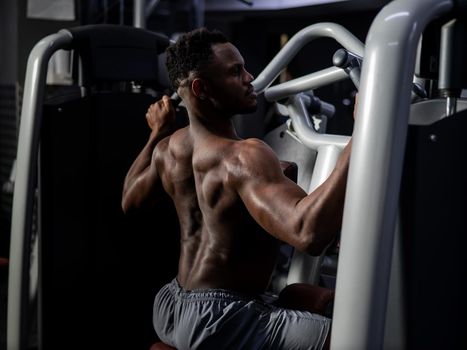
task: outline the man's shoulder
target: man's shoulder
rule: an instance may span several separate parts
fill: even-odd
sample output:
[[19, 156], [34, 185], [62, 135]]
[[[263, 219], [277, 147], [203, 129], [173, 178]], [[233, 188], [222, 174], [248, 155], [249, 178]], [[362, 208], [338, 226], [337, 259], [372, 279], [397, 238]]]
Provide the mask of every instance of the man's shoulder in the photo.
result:
[[244, 150], [255, 152], [266, 152], [268, 153], [272, 151], [272, 149], [265, 142], [260, 139], [256, 138], [249, 138], [247, 139], [239, 140], [237, 144], [239, 148], [239, 151], [246, 151]]
[[253, 138], [246, 139], [236, 142], [230, 153], [230, 156], [225, 158], [224, 160], [230, 171], [235, 177], [246, 177], [254, 176], [268, 167], [272, 167], [279, 164], [277, 157], [274, 152], [266, 143], [259, 139]]
[[233, 160], [242, 162], [255, 161], [259, 158], [262, 158], [269, 155], [274, 154], [271, 148], [263, 141], [259, 139], [255, 138], [247, 138], [249, 139], [240, 140], [234, 143], [230, 153]]
[[171, 134], [161, 139], [158, 143], [156, 147], [156, 149], [160, 152], [164, 152], [170, 147], [177, 147], [177, 148], [185, 146], [187, 142], [187, 132], [186, 128], [182, 128], [177, 130]]

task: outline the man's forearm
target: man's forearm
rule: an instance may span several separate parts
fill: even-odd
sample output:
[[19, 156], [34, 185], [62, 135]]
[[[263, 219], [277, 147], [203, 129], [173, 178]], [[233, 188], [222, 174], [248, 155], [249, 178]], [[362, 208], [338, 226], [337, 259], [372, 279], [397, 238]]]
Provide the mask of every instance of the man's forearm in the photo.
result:
[[128, 172], [125, 181], [125, 186], [127, 185], [127, 181], [131, 182], [132, 178], [136, 177], [146, 169], [151, 163], [152, 156], [154, 149], [159, 141], [168, 136], [173, 132], [167, 128], [164, 130], [153, 130], [150, 135], [148, 141], [142, 150], [133, 163]]
[[125, 212], [128, 209], [138, 196], [143, 196], [145, 188], [138, 188], [138, 183], [142, 181], [144, 176], [150, 177], [152, 174], [147, 173], [151, 164], [154, 150], [158, 143], [164, 138], [172, 134], [175, 129], [171, 127], [167, 127], [151, 131], [148, 141], [131, 166], [125, 178], [123, 189], [122, 202], [122, 207]]

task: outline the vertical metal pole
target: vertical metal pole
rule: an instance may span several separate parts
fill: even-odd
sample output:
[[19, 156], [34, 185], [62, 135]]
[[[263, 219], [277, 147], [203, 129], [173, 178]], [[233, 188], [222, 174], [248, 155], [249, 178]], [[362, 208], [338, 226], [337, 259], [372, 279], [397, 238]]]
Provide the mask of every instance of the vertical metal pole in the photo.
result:
[[140, 28], [145, 29], [146, 27], [145, 6], [145, 0], [134, 0], [133, 17], [133, 26], [137, 28]]
[[107, 0], [103, 0], [103, 23], [108, 23], [108, 12], [109, 8], [108, 5]]
[[199, 28], [204, 26], [205, 6], [205, 1], [203, 0], [193, 0], [194, 13], [195, 15], [194, 26], [195, 28]]
[[49, 59], [54, 52], [70, 43], [72, 38], [69, 32], [65, 31], [46, 37], [36, 44], [29, 57], [24, 88], [23, 102], [17, 153], [17, 172], [14, 191], [12, 217], [8, 294], [7, 329], [7, 350], [20, 350], [25, 348], [27, 341], [27, 337], [29, 282], [29, 257], [30, 249], [29, 244], [30, 240], [33, 204], [34, 200], [34, 184], [41, 123], [43, 98]]
[[124, 0], [120, 0], [119, 5], [119, 25], [124, 25], [124, 18], [125, 6], [125, 2]]
[[423, 30], [434, 17], [452, 9], [452, 0], [395, 0], [387, 5], [376, 17], [367, 36], [366, 42], [359, 100], [357, 111], [345, 204], [334, 309], [331, 349], [382, 349], [390, 269], [403, 158], [408, 121], [411, 90], [417, 45]]
[[[324, 256], [314, 257], [296, 250], [294, 250], [293, 256], [287, 279], [287, 284], [290, 284], [298, 282], [302, 283], [303, 282], [316, 285], [319, 283], [320, 269]], [[308, 193], [312, 192], [326, 180], [334, 169], [342, 149], [342, 148], [341, 148], [331, 144], [318, 147], [316, 160]]]
[[[304, 94], [298, 94], [290, 98], [288, 106], [289, 114], [292, 120], [293, 127], [299, 140], [310, 149], [317, 150], [317, 156], [314, 167], [311, 181], [308, 190], [308, 194], [313, 191], [326, 180], [335, 167], [338, 157], [342, 150], [349, 141], [350, 137], [337, 135], [323, 134], [319, 134], [313, 129], [307, 108], [310, 98]], [[323, 256], [317, 257], [310, 256], [295, 250], [292, 260], [287, 279], [287, 284], [302, 282], [317, 284], [319, 277], [319, 271]]]

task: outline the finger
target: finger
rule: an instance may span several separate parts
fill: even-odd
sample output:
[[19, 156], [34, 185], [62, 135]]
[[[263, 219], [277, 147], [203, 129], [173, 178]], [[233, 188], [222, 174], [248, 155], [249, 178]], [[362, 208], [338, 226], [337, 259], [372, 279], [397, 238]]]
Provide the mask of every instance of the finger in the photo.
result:
[[162, 102], [164, 106], [167, 110], [169, 110], [173, 107], [172, 106], [169, 96], [165, 95], [162, 98]]
[[157, 102], [151, 105], [150, 110], [151, 113], [156, 113], [156, 111], [161, 110], [163, 108], [162, 101], [157, 101]]
[[167, 108], [167, 103], [163, 97], [162, 99], [158, 101], [157, 105], [160, 110], [165, 109], [163, 108]]

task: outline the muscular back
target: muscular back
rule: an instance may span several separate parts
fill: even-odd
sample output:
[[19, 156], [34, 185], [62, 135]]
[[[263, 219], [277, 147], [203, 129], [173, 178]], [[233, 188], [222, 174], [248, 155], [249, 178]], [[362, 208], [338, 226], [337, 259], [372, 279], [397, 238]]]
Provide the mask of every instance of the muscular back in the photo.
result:
[[178, 276], [179, 283], [186, 289], [211, 288], [224, 288], [254, 294], [264, 292], [275, 264], [278, 245], [277, 240], [264, 231], [252, 218], [235, 189], [233, 184], [238, 156], [246, 145], [244, 141], [228, 139], [212, 135], [194, 140], [187, 127], [164, 139], [157, 146], [155, 156], [156, 165], [165, 191], [171, 196], [178, 214], [181, 230], [181, 252]]

